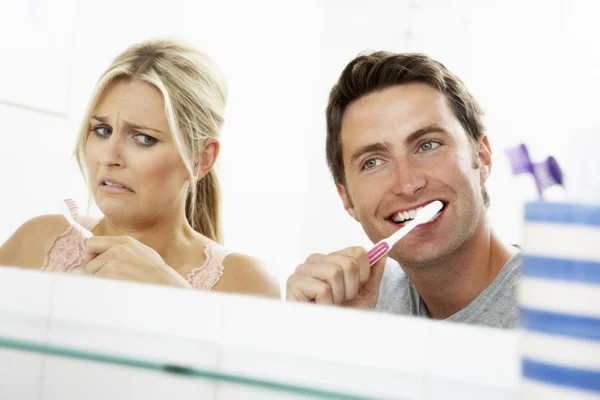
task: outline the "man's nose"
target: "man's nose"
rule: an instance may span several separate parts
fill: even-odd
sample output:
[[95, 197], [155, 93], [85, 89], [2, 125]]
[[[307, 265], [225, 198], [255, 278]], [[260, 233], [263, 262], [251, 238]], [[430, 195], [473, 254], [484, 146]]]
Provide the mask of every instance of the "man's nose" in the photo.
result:
[[398, 162], [395, 169], [392, 188], [392, 192], [397, 195], [413, 196], [419, 193], [425, 186], [426, 182], [425, 173], [410, 161], [406, 161], [402, 162]]

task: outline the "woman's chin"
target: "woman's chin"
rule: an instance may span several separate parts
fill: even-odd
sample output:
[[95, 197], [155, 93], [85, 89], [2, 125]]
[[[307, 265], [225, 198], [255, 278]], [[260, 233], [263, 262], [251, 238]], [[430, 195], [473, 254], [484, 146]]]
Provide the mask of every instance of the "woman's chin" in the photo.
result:
[[133, 214], [130, 209], [121, 204], [114, 204], [102, 202], [101, 204], [97, 204], [99, 209], [104, 217], [113, 221], [126, 221], [133, 218]]

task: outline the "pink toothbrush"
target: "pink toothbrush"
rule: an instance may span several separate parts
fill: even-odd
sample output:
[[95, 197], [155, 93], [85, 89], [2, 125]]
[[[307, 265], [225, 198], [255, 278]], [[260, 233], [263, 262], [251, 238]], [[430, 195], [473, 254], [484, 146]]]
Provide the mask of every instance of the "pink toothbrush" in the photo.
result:
[[378, 242], [368, 253], [370, 265], [372, 266], [386, 254], [392, 247], [396, 243], [417, 226], [421, 224], [426, 223], [433, 219], [443, 206], [442, 202], [436, 200], [422, 208], [417, 214], [415, 218], [389, 237]]
[[78, 223], [72, 216], [77, 213], [77, 207], [74, 201], [70, 199], [64, 199], [60, 204], [61, 210], [64, 216], [72, 226], [73, 228], [77, 230], [83, 235], [86, 240], [93, 236], [93, 234]]

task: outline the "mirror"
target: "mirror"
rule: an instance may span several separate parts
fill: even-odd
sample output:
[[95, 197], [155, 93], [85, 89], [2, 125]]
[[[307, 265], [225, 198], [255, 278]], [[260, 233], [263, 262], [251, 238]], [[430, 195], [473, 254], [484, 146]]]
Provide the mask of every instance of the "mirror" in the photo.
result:
[[[226, 76], [229, 94], [217, 168], [221, 180], [224, 241], [226, 248], [264, 260], [285, 290], [286, 277], [312, 252], [327, 253], [353, 245], [372, 246], [370, 239], [343, 208], [324, 159], [325, 109], [330, 89], [347, 62], [365, 49], [427, 53], [461, 77], [485, 111], [485, 121], [492, 149], [493, 169], [487, 186], [491, 197], [490, 222], [503, 242], [519, 244], [523, 202], [537, 197], [530, 181], [518, 187], [504, 150], [525, 142], [536, 160], [554, 155], [567, 175], [567, 189], [574, 192], [586, 186], [574, 168], [574, 154], [590, 151], [591, 145], [581, 150], [562, 139], [595, 129], [593, 89], [598, 85], [596, 62], [600, 56], [595, 44], [594, 4], [586, 2], [501, 2], [382, 1], [366, 4], [360, 1], [329, 1], [285, 3], [197, 2], [182, 0], [174, 3], [106, 2], [100, 7], [85, 1], [65, 0], [57, 3], [48, 1], [0, 6], [3, 33], [0, 48], [8, 61], [0, 67], [0, 116], [4, 122], [6, 145], [0, 147], [0, 163], [5, 185], [0, 242], [4, 242], [23, 222], [37, 215], [59, 213], [59, 199], [73, 198], [86, 213], [99, 217], [98, 207], [88, 205], [88, 191], [72, 156], [79, 124], [96, 81], [114, 57], [134, 42], [164, 35], [182, 37], [214, 58]], [[101, 26], [122, 27], [118, 29], [97, 29]]]

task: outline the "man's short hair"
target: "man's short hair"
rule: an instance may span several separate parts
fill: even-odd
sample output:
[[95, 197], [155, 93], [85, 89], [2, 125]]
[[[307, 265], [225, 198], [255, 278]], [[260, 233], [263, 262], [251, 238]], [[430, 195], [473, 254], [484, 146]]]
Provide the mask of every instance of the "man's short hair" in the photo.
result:
[[[351, 103], [371, 93], [379, 91], [398, 85], [417, 82], [426, 84], [444, 94], [454, 114], [465, 130], [473, 148], [474, 169], [480, 166], [477, 151], [477, 145], [484, 133], [483, 111], [460, 79], [439, 62], [423, 54], [411, 53], [393, 53], [381, 51], [369, 54], [361, 55], [352, 60], [344, 69], [338, 81], [331, 90], [326, 113], [327, 130], [326, 155], [329, 168], [336, 183], [346, 184], [342, 153], [341, 130], [344, 112]], [[489, 206], [490, 200], [485, 186], [482, 186], [482, 194], [485, 206]]]

